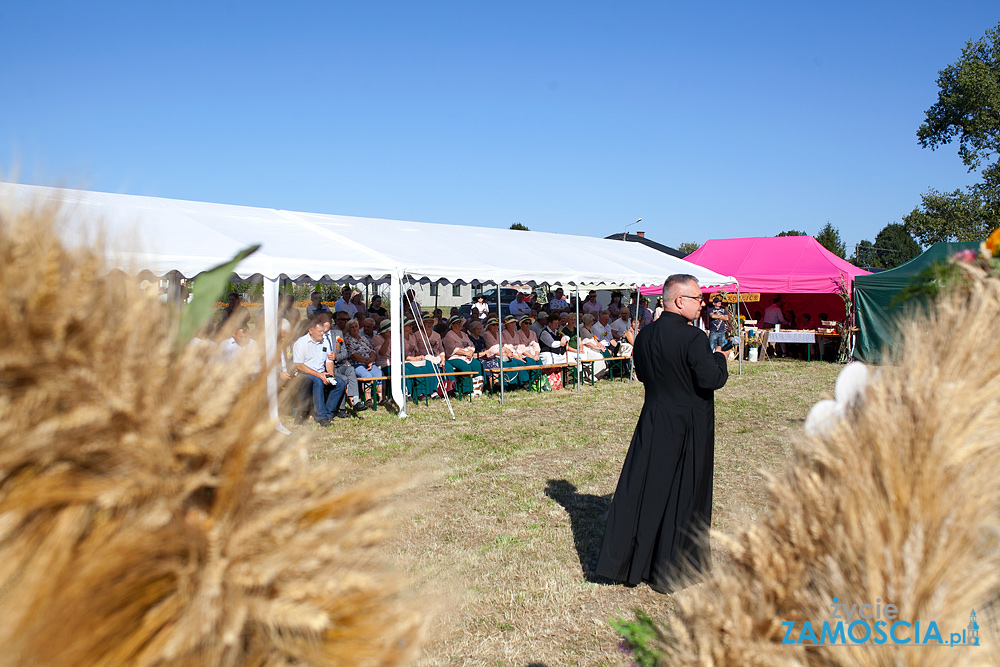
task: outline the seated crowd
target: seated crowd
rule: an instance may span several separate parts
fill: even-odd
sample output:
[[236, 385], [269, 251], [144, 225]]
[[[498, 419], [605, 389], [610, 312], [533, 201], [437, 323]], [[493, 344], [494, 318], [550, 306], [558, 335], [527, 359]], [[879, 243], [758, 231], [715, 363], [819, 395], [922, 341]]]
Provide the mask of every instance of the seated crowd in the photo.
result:
[[[403, 345], [407, 397], [413, 400], [439, 396], [453, 390], [471, 394], [474, 376], [481, 376], [496, 390], [502, 381], [507, 389], [528, 388], [544, 366], [575, 365], [578, 358], [584, 361], [584, 380], [608, 375], [607, 358], [630, 356], [637, 328], [630, 309], [613, 300], [616, 311], [613, 318], [611, 306], [583, 314], [579, 328], [567, 301], [558, 289], [549, 304], [551, 312], [531, 310], [529, 295], [519, 294], [502, 323], [488, 306], [473, 307], [470, 321], [458, 314], [456, 307], [446, 319], [441, 311], [424, 312], [414, 300], [412, 289], [404, 300]], [[324, 426], [374, 407], [375, 402], [390, 410], [396, 409], [384, 378], [390, 377], [391, 323], [378, 295], [366, 306], [358, 294], [346, 287], [332, 309], [322, 302], [322, 294], [314, 292], [303, 319], [288, 294], [282, 297], [279, 312], [280, 379], [283, 391], [292, 391], [302, 408]], [[248, 330], [249, 317], [234, 293], [218, 327], [234, 332], [222, 341], [220, 355], [228, 359], [244, 351], [263, 355], [263, 345], [255, 344]], [[640, 303], [640, 318], [644, 324], [653, 320], [644, 298]], [[371, 399], [366, 397], [365, 385], [370, 384]], [[499, 376], [502, 356], [504, 371], [502, 380]], [[526, 304], [515, 310], [515, 302]], [[440, 378], [447, 384], [438, 388]]]

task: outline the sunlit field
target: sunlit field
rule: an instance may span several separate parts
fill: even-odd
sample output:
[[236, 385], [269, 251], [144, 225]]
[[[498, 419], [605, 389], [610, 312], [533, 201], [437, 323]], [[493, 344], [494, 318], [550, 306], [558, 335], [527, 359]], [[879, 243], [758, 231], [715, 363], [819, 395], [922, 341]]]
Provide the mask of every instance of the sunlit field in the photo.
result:
[[[390, 544], [397, 570], [408, 577], [432, 618], [421, 664], [558, 665], [624, 665], [609, 617], [629, 615], [634, 606], [669, 620], [672, 600], [642, 585], [632, 589], [591, 582], [608, 507], [643, 398], [641, 383], [602, 381], [578, 394], [572, 389], [543, 394], [520, 392], [508, 394], [505, 406], [489, 396], [453, 403], [455, 421], [442, 401], [410, 408], [410, 417], [402, 422], [383, 410], [363, 412], [363, 420], [340, 420], [328, 430], [309, 424], [294, 428], [316, 432], [311, 452], [313, 459], [343, 461], [355, 478], [404, 474], [416, 484], [397, 504], [395, 536]], [[754, 520], [763, 507], [760, 470], [780, 470], [812, 404], [832, 391], [840, 366], [821, 362], [779, 360], [745, 365], [742, 377], [731, 361], [729, 384], [716, 394], [717, 430], [713, 526], [723, 532]], [[714, 547], [713, 558], [725, 558], [725, 553]]]

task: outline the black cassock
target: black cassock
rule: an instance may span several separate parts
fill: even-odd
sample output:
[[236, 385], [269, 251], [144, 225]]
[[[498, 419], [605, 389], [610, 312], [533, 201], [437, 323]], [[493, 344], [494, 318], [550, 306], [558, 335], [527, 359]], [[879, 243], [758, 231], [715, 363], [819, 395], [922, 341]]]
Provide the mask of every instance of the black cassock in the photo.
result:
[[711, 352], [706, 334], [690, 324], [680, 315], [665, 311], [660, 318], [640, 331], [635, 342], [633, 356], [637, 377], [644, 383], [645, 399], [611, 505], [596, 574], [633, 585], [645, 580], [665, 589], [684, 567], [693, 566], [696, 571], [708, 569], [710, 554], [706, 529], [711, 525], [714, 446], [714, 391], [724, 386], [729, 375], [724, 354]]

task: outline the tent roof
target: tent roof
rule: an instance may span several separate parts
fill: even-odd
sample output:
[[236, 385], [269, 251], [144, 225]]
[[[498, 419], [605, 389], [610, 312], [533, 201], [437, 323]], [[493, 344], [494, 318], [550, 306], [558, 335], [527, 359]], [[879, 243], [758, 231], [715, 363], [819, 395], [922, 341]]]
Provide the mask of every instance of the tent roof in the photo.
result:
[[846, 277], [849, 287], [854, 277], [870, 273], [834, 255], [810, 236], [790, 236], [786, 237], [764, 237], [709, 240], [696, 251], [684, 258], [688, 261], [720, 273], [736, 276], [742, 291], [772, 293], [837, 293], [840, 276]]
[[238, 275], [313, 279], [380, 279], [397, 272], [422, 280], [580, 284], [608, 282], [639, 285], [660, 283], [670, 273], [693, 273], [704, 286], [728, 284], [734, 279], [659, 252], [643, 245], [581, 236], [308, 213], [128, 195], [0, 183], [0, 203], [11, 210], [57, 204], [70, 232], [93, 233], [94, 228], [105, 230], [112, 239], [134, 239], [132, 247], [115, 252], [115, 265], [130, 270], [148, 269], [159, 276], [175, 270], [188, 278], [225, 261], [247, 246], [260, 243], [261, 249], [238, 265]]
[[978, 249], [980, 244], [976, 242], [939, 242], [933, 244], [920, 255], [892, 269], [865, 276], [859, 276], [856, 283], [856, 289], [869, 288], [886, 288], [898, 291], [907, 286], [915, 275], [937, 262], [946, 262], [953, 254], [966, 249]]

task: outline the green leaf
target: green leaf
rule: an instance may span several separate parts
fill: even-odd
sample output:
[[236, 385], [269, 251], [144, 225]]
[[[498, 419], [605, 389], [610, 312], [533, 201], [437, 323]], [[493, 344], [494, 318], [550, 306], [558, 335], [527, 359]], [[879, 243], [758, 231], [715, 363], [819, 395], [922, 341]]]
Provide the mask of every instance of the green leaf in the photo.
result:
[[228, 284], [228, 278], [240, 262], [260, 248], [260, 243], [249, 247], [236, 254], [232, 259], [209, 270], [200, 274], [196, 279], [192, 288], [193, 296], [191, 300], [182, 311], [178, 335], [178, 342], [183, 345], [189, 341], [212, 315], [215, 305], [225, 291]]

